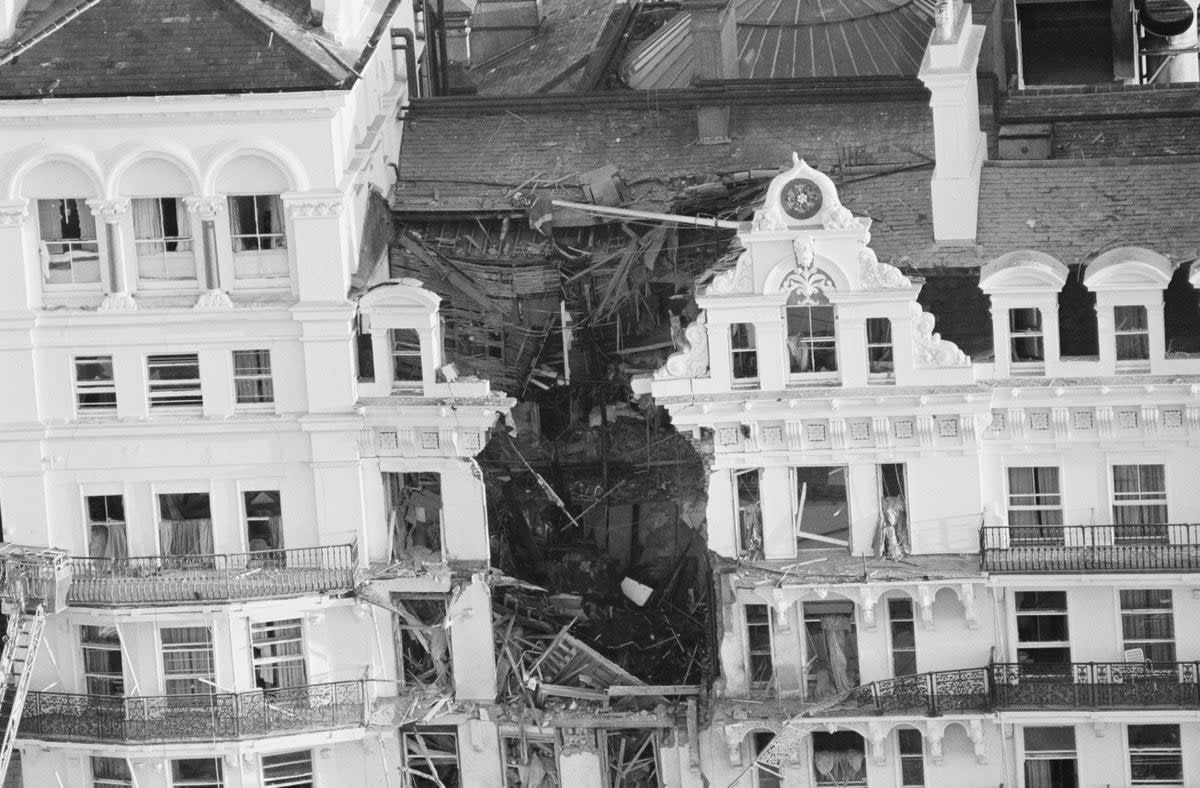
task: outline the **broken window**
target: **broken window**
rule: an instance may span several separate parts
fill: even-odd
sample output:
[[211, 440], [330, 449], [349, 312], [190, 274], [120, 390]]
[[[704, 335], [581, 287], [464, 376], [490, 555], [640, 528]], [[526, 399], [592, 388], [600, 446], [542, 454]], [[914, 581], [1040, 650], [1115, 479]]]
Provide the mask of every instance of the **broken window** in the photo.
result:
[[171, 565], [204, 567], [212, 565], [213, 537], [209, 495], [205, 493], [159, 494], [160, 514], [159, 533], [161, 555], [175, 557]]
[[774, 733], [770, 731], [756, 731], [751, 734], [751, 741], [753, 756], [755, 761], [754, 788], [783, 788], [782, 774], [777, 768], [765, 763], [757, 763], [757, 759], [764, 754], [775, 737]]
[[798, 303], [801, 293], [792, 293], [786, 310], [787, 320], [787, 343], [791, 375], [834, 372], [838, 370], [836, 346], [834, 307], [826, 303], [823, 295], [818, 295], [816, 302]]
[[613, 788], [660, 788], [661, 784], [658, 761], [658, 739], [656, 730], [633, 729], [631, 730], [610, 730], [605, 732], [605, 741], [609, 775], [609, 785]]
[[730, 341], [732, 377], [734, 381], [748, 383], [758, 380], [758, 361], [756, 345], [755, 328], [753, 324], [747, 323], [735, 323], [730, 325]]
[[803, 605], [805, 629], [805, 677], [808, 700], [817, 700], [850, 690], [859, 685], [859, 665], [853, 603], [849, 601], [824, 601], [820, 602], [807, 602]]
[[253, 622], [250, 626], [252, 653], [252, 669], [257, 688], [267, 690], [303, 686], [308, 684], [304, 657], [302, 623], [299, 618], [279, 621]]
[[906, 501], [905, 466], [901, 463], [885, 463], [877, 466], [877, 480], [880, 503], [880, 515], [875, 538], [874, 551], [877, 558], [885, 556], [890, 559], [895, 560], [911, 554], [911, 543]]
[[747, 469], [733, 472], [737, 497], [738, 555], [747, 560], [761, 560], [764, 556], [764, 541], [760, 491], [761, 473], [760, 469]]
[[401, 668], [400, 672], [405, 683], [446, 685], [449, 681], [451, 669], [448, 633], [444, 625], [446, 617], [446, 602], [442, 596], [427, 597], [393, 594], [391, 600], [395, 613], [393, 620], [397, 655]]
[[505, 765], [505, 781], [504, 788], [557, 788], [559, 785], [555, 742], [553, 738], [535, 738], [527, 735], [503, 737]]
[[406, 329], [396, 328], [389, 331], [393, 371], [393, 384], [397, 387], [407, 388], [421, 385], [423, 378], [421, 344], [420, 337], [416, 329]]
[[128, 549], [124, 508], [122, 494], [85, 496], [89, 529], [89, 557], [96, 558], [118, 559], [128, 557]]
[[95, 218], [82, 198], [37, 199], [40, 252], [46, 285], [93, 284], [101, 282], [101, 274]]
[[772, 609], [766, 604], [745, 604], [748, 670], [751, 689], [768, 689], [771, 685], [773, 680]]
[[838, 731], [833, 733], [817, 732], [812, 733], [813, 749], [813, 765], [816, 786], [829, 786], [839, 788], [866, 788], [867, 784], [865, 766], [865, 744], [861, 735], [852, 731]]
[[878, 378], [891, 378], [894, 374], [894, 361], [892, 341], [892, 330], [891, 321], [886, 318], [867, 318], [866, 323], [868, 363], [870, 376]]
[[[283, 549], [284, 544], [282, 536], [280, 492], [276, 490], [265, 490], [261, 491], [247, 491], [243, 493], [245, 511], [247, 544], [250, 552], [263, 552]], [[283, 560], [283, 555], [255, 556], [256, 560]]]
[[230, 231], [234, 254], [234, 275], [236, 279], [262, 279], [285, 278], [289, 273], [282, 202], [278, 195], [229, 196]]
[[850, 544], [849, 517], [846, 480], [846, 470], [844, 466], [804, 466], [793, 469], [796, 491], [795, 522], [798, 550], [838, 546], [848, 548]]
[[190, 221], [181, 199], [173, 197], [157, 197], [153, 198], [133, 198], [131, 202], [136, 253], [139, 279], [155, 281], [184, 280], [196, 280], [197, 272]]
[[442, 543], [441, 514], [442, 502], [440, 474], [433, 472], [383, 472], [388, 517], [389, 549], [388, 553], [390, 562], [411, 561], [418, 564], [427, 561], [436, 563], [442, 561]]
[[401, 731], [401, 741], [404, 758], [404, 768], [408, 777], [408, 788], [462, 788], [458, 758], [457, 733], [453, 728], [427, 728]]

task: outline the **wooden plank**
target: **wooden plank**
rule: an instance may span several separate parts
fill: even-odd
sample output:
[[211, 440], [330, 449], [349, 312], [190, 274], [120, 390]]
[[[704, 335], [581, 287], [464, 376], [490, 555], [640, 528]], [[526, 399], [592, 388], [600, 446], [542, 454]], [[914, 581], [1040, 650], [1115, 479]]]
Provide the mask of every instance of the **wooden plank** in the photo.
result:
[[604, 691], [537, 682], [536, 689], [545, 695], [595, 701], [603, 701], [607, 699]]
[[701, 687], [697, 685], [657, 685], [635, 686], [615, 685], [607, 689], [608, 694], [612, 696], [652, 696], [656, 695], [667, 696], [683, 696], [700, 695]]
[[477, 303], [487, 312], [498, 312], [507, 319], [512, 319], [509, 313], [496, 302], [486, 296], [471, 279], [449, 264], [439, 259], [436, 254], [430, 252], [404, 233], [400, 233], [396, 236], [399, 244], [435, 271], [466, 296]]

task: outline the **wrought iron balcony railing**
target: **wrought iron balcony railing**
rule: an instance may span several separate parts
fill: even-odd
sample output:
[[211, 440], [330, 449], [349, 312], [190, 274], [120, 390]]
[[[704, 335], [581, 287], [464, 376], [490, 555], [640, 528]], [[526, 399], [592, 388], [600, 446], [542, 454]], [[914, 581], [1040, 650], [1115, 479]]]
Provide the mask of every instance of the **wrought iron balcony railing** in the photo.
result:
[[76, 557], [71, 559], [73, 575], [67, 603], [78, 606], [128, 606], [274, 598], [347, 589], [355, 585], [356, 549], [354, 545], [327, 546], [230, 554], [136, 557], [117, 559]]
[[991, 572], [1004, 573], [1170, 572], [1184, 570], [1200, 570], [1200, 524], [1153, 524], [1147, 525], [992, 526], [980, 528], [981, 569]]
[[366, 701], [363, 681], [349, 681], [252, 692], [170, 696], [115, 697], [47, 692], [28, 692], [18, 734], [21, 738], [56, 741], [134, 743], [236, 740], [311, 731], [324, 731], [365, 725]]
[[986, 667], [903, 676], [866, 684], [821, 702], [805, 712], [805, 716], [835, 716], [860, 713], [937, 715], [947, 712], [1009, 710], [1067, 710], [1162, 709], [1185, 708], [1200, 709], [1200, 662], [1164, 663], [1122, 662], [1041, 664], [994, 663]]

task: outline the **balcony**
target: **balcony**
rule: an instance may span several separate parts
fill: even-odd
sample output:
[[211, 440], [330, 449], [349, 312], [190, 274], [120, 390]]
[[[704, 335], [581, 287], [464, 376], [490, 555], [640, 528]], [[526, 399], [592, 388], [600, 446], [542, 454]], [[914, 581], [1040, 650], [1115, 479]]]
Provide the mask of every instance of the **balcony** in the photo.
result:
[[982, 569], [987, 572], [1031, 574], [1044, 573], [1074, 573], [1171, 572], [1200, 570], [1200, 524], [1155, 524], [1150, 525], [1026, 526], [981, 527], [980, 544]]
[[986, 667], [926, 673], [873, 682], [814, 705], [803, 716], [839, 716], [867, 714], [936, 716], [948, 712], [1036, 711], [1164, 709], [1200, 709], [1200, 662], [1172, 663], [1123, 662], [1042, 664], [994, 663]]
[[358, 680], [288, 688], [231, 694], [129, 697], [118, 697], [29, 691], [20, 723], [19, 738], [71, 742], [151, 743], [236, 740], [358, 727], [365, 724], [366, 704], [364, 683]]
[[184, 556], [155, 556], [118, 559], [72, 557], [73, 578], [67, 602], [74, 606], [106, 607], [198, 603], [279, 598], [351, 589], [355, 584], [356, 549], [353, 544], [243, 553]]

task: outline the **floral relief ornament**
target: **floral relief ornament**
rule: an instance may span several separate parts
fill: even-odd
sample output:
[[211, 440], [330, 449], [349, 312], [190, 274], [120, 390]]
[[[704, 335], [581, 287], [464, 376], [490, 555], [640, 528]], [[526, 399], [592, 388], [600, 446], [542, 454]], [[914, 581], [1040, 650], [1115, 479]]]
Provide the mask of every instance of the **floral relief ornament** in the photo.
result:
[[939, 334], [933, 331], [935, 320], [933, 315], [924, 311], [916, 301], [910, 303], [910, 310], [913, 317], [913, 336], [917, 365], [925, 367], [948, 367], [965, 366], [970, 363], [970, 359], [955, 343], [942, 339]]
[[716, 275], [705, 291], [707, 295], [725, 295], [743, 293], [749, 293], [753, 291], [752, 261], [747, 250], [740, 255], [735, 266]]
[[701, 312], [695, 321], [686, 327], [679, 351], [669, 356], [664, 366], [654, 373], [655, 379], [678, 378], [699, 378], [707, 376], [709, 369], [709, 351], [705, 312]]
[[833, 284], [826, 275], [816, 267], [812, 236], [802, 236], [792, 241], [798, 266], [788, 273], [782, 281], [780, 289], [787, 293], [797, 292], [802, 296], [801, 305], [811, 305], [816, 303], [815, 296], [822, 293], [828, 288], [832, 288]]
[[868, 247], [864, 247], [859, 253], [860, 275], [865, 288], [873, 290], [900, 289], [907, 289], [912, 287], [912, 281], [896, 267], [889, 264], [879, 262], [875, 252]]

